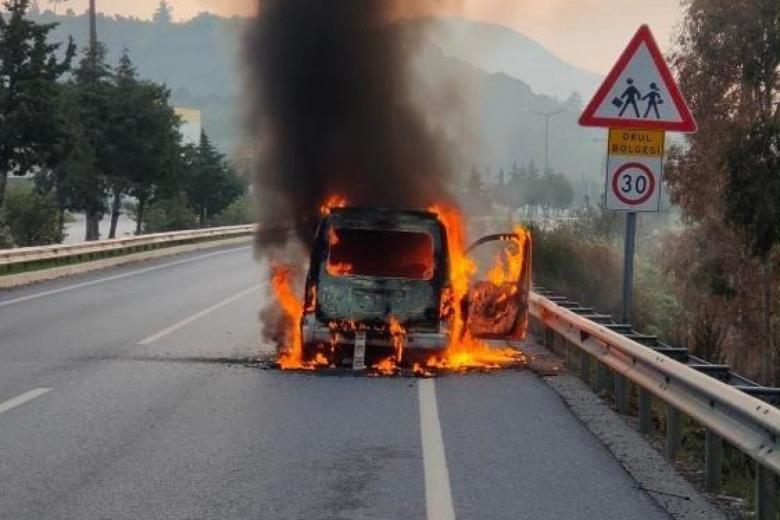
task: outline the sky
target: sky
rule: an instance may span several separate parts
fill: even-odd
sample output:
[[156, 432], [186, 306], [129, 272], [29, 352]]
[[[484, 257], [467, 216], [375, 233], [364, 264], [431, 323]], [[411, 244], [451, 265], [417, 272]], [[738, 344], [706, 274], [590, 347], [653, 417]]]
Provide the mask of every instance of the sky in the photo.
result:
[[[680, 0], [643, 0], [637, 8], [625, 0], [399, 0], [417, 15], [420, 11], [462, 15], [468, 18], [510, 26], [544, 46], [563, 59], [581, 68], [605, 75], [640, 24], [646, 23], [650, 25], [662, 49], [666, 51], [670, 49], [682, 15]], [[174, 7], [174, 17], [178, 20], [188, 19], [200, 12], [207, 11], [223, 15], [250, 15], [256, 10], [256, 0], [167, 0]], [[149, 18], [160, 0], [97, 0], [98, 9], [104, 13]], [[88, 0], [70, 0], [66, 3], [77, 11], [84, 11]], [[48, 0], [39, 0], [41, 7], [45, 7]]]

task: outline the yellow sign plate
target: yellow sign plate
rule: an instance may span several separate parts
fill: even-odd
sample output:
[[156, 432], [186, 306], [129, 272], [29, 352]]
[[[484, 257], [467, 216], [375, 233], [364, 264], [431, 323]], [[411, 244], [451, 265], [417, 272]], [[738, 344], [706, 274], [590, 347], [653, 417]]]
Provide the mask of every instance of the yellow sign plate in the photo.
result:
[[610, 129], [609, 136], [608, 152], [610, 156], [662, 157], [664, 152], [665, 131], [643, 130], [632, 130]]

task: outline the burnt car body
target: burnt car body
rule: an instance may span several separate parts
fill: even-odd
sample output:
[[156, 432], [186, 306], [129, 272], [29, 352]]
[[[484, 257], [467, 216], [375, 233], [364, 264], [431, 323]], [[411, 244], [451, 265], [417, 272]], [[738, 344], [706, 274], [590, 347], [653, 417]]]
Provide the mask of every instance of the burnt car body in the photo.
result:
[[[449, 285], [449, 260], [446, 229], [434, 213], [423, 211], [349, 208], [338, 208], [330, 211], [320, 222], [312, 249], [306, 284], [304, 311], [301, 327], [304, 358], [311, 360], [320, 352], [337, 364], [364, 364], [363, 356], [381, 358], [395, 347], [390, 323], [395, 322], [403, 327], [404, 360], [425, 359], [446, 349], [449, 343], [449, 323], [441, 308]], [[509, 336], [519, 329], [517, 320], [524, 322], [523, 301], [526, 313], [528, 288], [526, 279], [523, 298], [515, 298], [517, 291], [512, 291], [513, 301], [507, 304], [501, 290], [477, 290], [475, 312], [486, 313], [485, 320], [491, 320], [489, 314], [510, 313], [518, 316], [503, 319], [504, 326], [484, 336], [496, 336], [507, 331]], [[475, 316], [475, 323], [485, 322]], [[470, 305], [461, 302], [467, 310]]]
[[320, 223], [312, 250], [306, 288], [305, 312], [302, 325], [304, 355], [311, 359], [318, 350], [329, 350], [336, 346], [351, 345], [365, 333], [365, 345], [391, 349], [392, 343], [389, 333], [389, 321], [394, 318], [406, 328], [405, 349], [441, 350], [446, 348], [448, 336], [439, 315], [442, 290], [448, 280], [448, 268], [445, 230], [434, 214], [420, 211], [342, 208], [332, 210]]

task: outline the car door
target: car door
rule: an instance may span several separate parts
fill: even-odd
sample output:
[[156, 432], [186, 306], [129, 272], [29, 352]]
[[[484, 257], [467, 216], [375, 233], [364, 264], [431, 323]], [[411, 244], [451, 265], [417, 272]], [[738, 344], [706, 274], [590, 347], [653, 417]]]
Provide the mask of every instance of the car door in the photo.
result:
[[480, 273], [479, 279], [470, 286], [468, 299], [467, 326], [472, 336], [487, 339], [524, 339], [527, 329], [531, 271], [532, 241], [529, 231], [519, 228], [515, 232], [490, 235], [483, 237], [468, 248], [468, 255], [478, 255], [480, 249], [489, 247], [498, 252], [493, 254], [492, 265], [486, 272]]

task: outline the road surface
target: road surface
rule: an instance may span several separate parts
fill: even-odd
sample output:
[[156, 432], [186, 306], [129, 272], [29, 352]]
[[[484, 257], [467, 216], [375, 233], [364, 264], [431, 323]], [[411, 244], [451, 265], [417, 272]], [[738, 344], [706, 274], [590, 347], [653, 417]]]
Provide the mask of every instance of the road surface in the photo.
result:
[[263, 296], [260, 270], [247, 247], [232, 247], [103, 271], [0, 294], [0, 520], [171, 519], [535, 519], [655, 519], [668, 518], [611, 457], [608, 451], [572, 416], [555, 393], [532, 373], [521, 371], [421, 380], [291, 374], [244, 365], [241, 360], [259, 353], [257, 313]]

